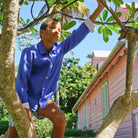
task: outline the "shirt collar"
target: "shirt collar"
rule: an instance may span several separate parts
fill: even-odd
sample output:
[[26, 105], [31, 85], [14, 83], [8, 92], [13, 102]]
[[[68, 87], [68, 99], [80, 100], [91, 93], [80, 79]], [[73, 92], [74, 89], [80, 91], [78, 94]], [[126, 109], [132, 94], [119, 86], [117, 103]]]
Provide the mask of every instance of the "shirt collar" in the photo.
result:
[[[48, 53], [44, 47], [42, 41], [42, 40], [37, 44], [38, 48], [38, 49], [41, 55], [45, 54], [49, 54]], [[57, 43], [56, 42], [53, 46], [52, 50], [51, 51], [52, 53], [56, 53], [56, 47]]]

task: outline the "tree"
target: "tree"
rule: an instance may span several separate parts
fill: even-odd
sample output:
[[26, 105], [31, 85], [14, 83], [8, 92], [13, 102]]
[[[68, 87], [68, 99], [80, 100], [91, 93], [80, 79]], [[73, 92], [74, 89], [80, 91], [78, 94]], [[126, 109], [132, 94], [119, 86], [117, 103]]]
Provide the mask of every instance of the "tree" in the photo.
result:
[[[34, 32], [33, 27], [41, 21], [48, 17], [51, 17], [55, 15], [60, 17], [61, 23], [65, 23], [65, 19], [60, 16], [66, 16], [73, 19], [83, 20], [85, 19], [73, 17], [72, 15], [67, 15], [78, 8], [78, 1], [83, 2], [83, 0], [66, 0], [62, 1], [56, 0], [44, 0], [44, 5], [42, 9], [36, 17], [33, 14], [33, 6], [36, 0], [32, 0], [33, 4], [32, 3], [31, 14], [33, 20], [22, 23], [22, 26], [19, 28], [18, 24], [21, 19], [19, 21], [19, 11], [23, 4], [27, 4], [30, 0], [0, 0], [0, 23], [2, 26], [2, 31], [0, 39], [0, 97], [4, 102], [16, 126], [19, 136], [25, 138], [31, 138], [36, 137], [30, 122], [27, 117], [27, 115], [21, 104], [19, 99], [15, 91], [15, 86], [14, 55], [16, 36], [24, 33], [30, 30]], [[107, 42], [111, 34], [112, 36], [112, 30], [117, 31], [114, 29], [116, 25], [121, 27], [121, 32], [120, 30], [121, 35], [120, 39], [124, 38], [128, 39], [128, 53], [127, 70], [126, 79], [127, 77], [126, 85], [126, 89], [125, 94], [117, 99], [113, 105], [106, 119], [98, 133], [97, 137], [113, 137], [116, 131], [120, 124], [128, 113], [132, 110], [138, 107], [137, 97], [138, 95], [138, 90], [131, 93], [132, 77], [132, 65], [134, 46], [137, 39], [138, 41], [138, 30], [136, 29], [137, 25], [138, 19], [134, 20], [131, 23], [131, 27], [124, 27], [121, 22], [117, 16], [113, 11], [107, 4], [101, 1], [107, 9], [112, 15], [112, 16], [109, 20], [105, 22], [96, 22], [95, 23], [104, 25], [105, 24], [110, 25], [110, 29], [106, 26], [99, 28], [99, 32], [103, 34], [104, 41]], [[70, 34], [67, 30], [73, 26], [75, 22], [70, 23], [68, 29], [68, 25], [64, 26], [65, 34], [63, 38], [68, 36]], [[134, 6], [134, 2], [131, 9], [129, 6], [127, 6], [130, 12], [131, 13], [129, 17], [133, 19], [135, 13]], [[113, 1], [115, 5], [119, 6], [124, 1], [120, 0], [108, 0], [109, 2]], [[103, 14], [103, 19], [105, 20], [107, 16], [107, 10]], [[113, 18], [117, 21], [112, 23]], [[108, 132], [110, 126], [112, 131]], [[114, 124], [113, 118], [117, 122]], [[64, 12], [64, 11], [68, 10], [69, 8], [69, 12]], [[119, 105], [120, 109], [116, 109]], [[127, 23], [131, 21], [130, 20], [129, 19]], [[112, 126], [116, 126], [113, 129]], [[111, 115], [113, 115], [111, 119]]]
[[88, 63], [83, 67], [82, 67], [79, 65], [78, 64], [80, 59], [78, 58], [64, 58], [63, 63], [61, 70], [59, 84], [60, 106], [60, 107], [65, 113], [72, 112], [72, 109], [75, 103], [82, 93], [86, 88], [88, 84], [92, 78], [94, 73], [95, 73], [95, 68], [91, 66], [92, 65]]
[[[40, 13], [35, 17], [34, 18], [33, 11], [33, 6], [36, 0], [32, 0], [33, 4], [30, 12], [32, 16], [33, 20], [27, 20], [25, 23], [22, 18], [19, 18], [19, 11], [23, 4], [28, 4], [29, 0], [0, 0], [0, 24], [2, 27], [2, 31], [0, 39], [0, 96], [5, 105], [13, 120], [16, 126], [17, 131], [20, 137], [25, 138], [32, 138], [36, 137], [36, 135], [24, 109], [15, 91], [15, 76], [14, 59], [15, 43], [17, 34], [18, 35], [20, 35], [30, 30], [35, 33], [35, 29], [33, 27], [41, 21], [48, 17], [50, 17], [56, 15], [60, 16], [63, 15], [65, 16], [63, 11], [66, 9], [73, 9], [73, 10], [69, 12], [73, 12], [76, 7], [77, 9], [78, 5], [78, 0], [65, 0], [61, 2], [61, 1], [57, 0], [53, 1], [54, 0], [44, 0], [44, 5], [40, 11]], [[71, 23], [67, 29], [67, 23], [65, 29], [66, 30], [73, 26], [75, 22]], [[60, 21], [64, 23], [64, 19]], [[66, 34], [65, 37], [66, 38], [69, 34]], [[19, 24], [20, 22], [21, 26]]]
[[[138, 28], [137, 24], [138, 19], [137, 17], [136, 21], [133, 21], [133, 25], [131, 24], [130, 23], [131, 27], [129, 26], [124, 27], [122, 23], [113, 11], [111, 7], [106, 4], [108, 3], [103, 3], [102, 0], [100, 0], [101, 3], [105, 5], [105, 6], [108, 10], [113, 16], [119, 25], [121, 29], [120, 34], [121, 32], [121, 37], [120, 35], [119, 40], [124, 39], [124, 38], [128, 40], [127, 58], [126, 77], [126, 86], [124, 94], [116, 99], [113, 104], [106, 118], [98, 132], [96, 137], [99, 138], [109, 138], [114, 137], [116, 131], [121, 123], [131, 110], [132, 110], [138, 107], [138, 103], [136, 98], [138, 97], [138, 90], [136, 90], [132, 92], [132, 81], [133, 67], [134, 53], [136, 42], [137, 39], [138, 41]], [[131, 8], [127, 3], [126, 6], [129, 12], [130, 16], [128, 16], [130, 20], [131, 19], [134, 20], [135, 12], [135, 4], [133, 1]], [[115, 2], [116, 6], [120, 6], [120, 5], [122, 2], [122, 0], [118, 0], [120, 1], [112, 1]], [[107, 28], [103, 31], [103, 35], [105, 40], [109, 38], [106, 36], [106, 32], [104, 35], [105, 30], [106, 30], [107, 32]], [[125, 22], [128, 23], [128, 22], [129, 21]], [[116, 3], [119, 2], [121, 3]]]

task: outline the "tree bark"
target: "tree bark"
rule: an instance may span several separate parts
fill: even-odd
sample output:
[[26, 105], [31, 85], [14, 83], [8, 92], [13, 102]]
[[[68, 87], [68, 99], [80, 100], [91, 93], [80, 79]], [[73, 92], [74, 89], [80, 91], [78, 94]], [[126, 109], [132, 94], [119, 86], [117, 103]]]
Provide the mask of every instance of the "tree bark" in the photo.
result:
[[134, 109], [138, 108], [138, 90], [136, 90], [131, 93], [131, 101], [132, 101], [129, 105], [125, 106], [121, 104], [122, 102], [122, 96], [116, 99], [113, 104], [112, 108], [111, 108], [109, 113], [98, 132], [96, 138], [113, 138], [115, 134], [115, 133], [120, 125], [121, 123], [128, 114], [128, 113]]
[[111, 109], [110, 110], [110, 111], [103, 123], [97, 134], [96, 138], [113, 138], [117, 130], [121, 123], [131, 110], [131, 105], [132, 107], [131, 102], [129, 105], [125, 106], [122, 103], [122, 96], [118, 98], [114, 101], [114, 102]]
[[129, 33], [128, 36], [128, 45], [127, 56], [127, 60], [126, 75], [126, 86], [125, 93], [123, 97], [123, 104], [128, 105], [131, 100], [132, 83], [133, 75], [133, 65], [134, 61], [133, 63], [134, 57], [134, 52], [136, 44], [136, 41], [134, 36], [135, 34], [135, 30], [134, 28], [130, 28], [127, 32]]
[[36, 136], [33, 130], [33, 128], [21, 103], [15, 91], [15, 74], [14, 59], [15, 45], [17, 32], [18, 22], [19, 0], [3, 0], [3, 19], [2, 34], [0, 42], [0, 96], [1, 98], [4, 102], [6, 107], [14, 122], [20, 138], [35, 138]]
[[138, 90], [134, 91], [131, 96], [132, 85], [133, 67], [134, 49], [135, 51], [136, 40], [134, 36], [135, 36], [135, 29], [133, 28], [126, 30], [126, 35], [128, 39], [128, 44], [127, 59], [126, 76], [126, 87], [125, 92], [123, 96], [121, 96], [115, 100], [107, 116], [98, 132], [96, 136], [96, 138], [113, 138], [118, 128], [124, 119], [129, 113], [129, 112], [138, 107], [138, 100], [135, 98], [138, 98]]

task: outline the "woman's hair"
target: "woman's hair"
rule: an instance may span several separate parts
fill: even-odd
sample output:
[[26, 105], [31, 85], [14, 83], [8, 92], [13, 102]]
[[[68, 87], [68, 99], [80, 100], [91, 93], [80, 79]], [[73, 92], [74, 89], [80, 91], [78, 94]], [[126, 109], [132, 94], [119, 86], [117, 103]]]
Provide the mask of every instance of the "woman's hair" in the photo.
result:
[[40, 27], [40, 30], [45, 30], [47, 27], [49, 23], [49, 22], [54, 21], [55, 22], [59, 22], [59, 20], [55, 18], [53, 19], [49, 19], [43, 22]]

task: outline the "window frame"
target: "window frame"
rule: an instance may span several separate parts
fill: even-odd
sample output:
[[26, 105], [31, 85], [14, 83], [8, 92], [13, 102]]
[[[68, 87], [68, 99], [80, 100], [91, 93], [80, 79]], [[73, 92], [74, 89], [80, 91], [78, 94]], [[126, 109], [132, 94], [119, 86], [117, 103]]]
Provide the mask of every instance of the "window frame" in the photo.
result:
[[102, 84], [102, 101], [103, 109], [102, 107], [103, 114], [103, 118], [107, 118], [106, 117], [109, 111], [109, 106], [108, 93], [108, 87], [107, 80], [105, 80]]

